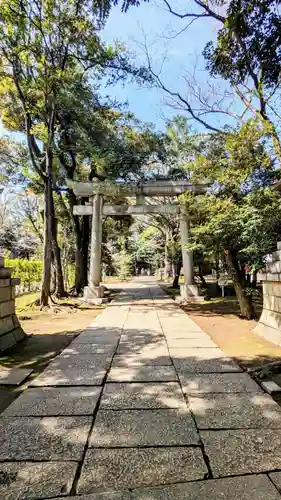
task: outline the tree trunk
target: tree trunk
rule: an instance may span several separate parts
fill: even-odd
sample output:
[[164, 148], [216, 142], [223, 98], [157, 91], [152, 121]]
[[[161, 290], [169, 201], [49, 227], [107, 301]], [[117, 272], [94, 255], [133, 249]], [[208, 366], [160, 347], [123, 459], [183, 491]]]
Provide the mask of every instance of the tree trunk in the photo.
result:
[[51, 212], [52, 224], [52, 243], [54, 259], [54, 264], [56, 276], [56, 282], [55, 295], [58, 297], [64, 297], [67, 295], [65, 291], [62, 267], [61, 256], [61, 251], [58, 242], [57, 220], [55, 216], [55, 210], [54, 206], [53, 193], [52, 194], [51, 200], [52, 208]]
[[175, 270], [175, 274], [172, 286], [172, 288], [179, 288], [179, 283], [180, 273], [182, 266], [182, 260], [180, 260], [177, 264]]
[[169, 257], [168, 252], [169, 236], [169, 234], [168, 230], [165, 234], [165, 238], [164, 257], [164, 277], [167, 279], [169, 277], [170, 269]]
[[73, 231], [75, 235], [75, 284], [72, 289], [72, 293], [77, 294], [81, 294], [88, 281], [88, 260], [89, 240], [90, 230], [89, 221], [89, 217], [87, 216], [80, 217], [73, 214], [73, 207], [78, 204], [78, 200], [73, 191], [69, 190], [67, 194], [68, 199]]
[[46, 175], [44, 181], [44, 229], [43, 252], [43, 268], [40, 301], [41, 306], [48, 306], [50, 294], [51, 274], [52, 248], [52, 218], [51, 214], [52, 208], [52, 152], [49, 150], [47, 150], [46, 155]]
[[252, 282], [252, 287], [255, 288], [256, 288], [257, 284], [257, 279], [258, 269], [254, 269], [253, 273]]
[[50, 290], [51, 294], [54, 294], [56, 290], [56, 272], [54, 262], [54, 254], [52, 250], [52, 259], [51, 276], [51, 285]]
[[250, 295], [246, 295], [245, 290], [245, 279], [243, 276], [243, 274], [239, 268], [239, 265], [237, 259], [236, 252], [232, 250], [228, 250], [226, 254], [226, 259], [228, 270], [229, 275], [233, 282], [235, 291], [239, 304], [240, 308], [241, 316], [249, 320], [255, 317], [252, 301], [252, 297]]
[[203, 274], [203, 269], [201, 264], [198, 265], [198, 270], [199, 270], [198, 274], [203, 285], [206, 285], [206, 281]]

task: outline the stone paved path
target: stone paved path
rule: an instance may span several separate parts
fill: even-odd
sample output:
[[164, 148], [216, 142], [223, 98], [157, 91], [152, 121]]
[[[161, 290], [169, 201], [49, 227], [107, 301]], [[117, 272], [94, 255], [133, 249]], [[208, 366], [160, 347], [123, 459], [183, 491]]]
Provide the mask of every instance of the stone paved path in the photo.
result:
[[125, 287], [118, 298], [47, 367], [43, 373], [33, 380], [32, 385], [9, 406], [0, 420], [0, 500], [30, 500], [68, 498], [82, 500], [281, 500], [281, 408], [245, 373], [215, 345], [207, 335], [156, 285], [141, 279]]

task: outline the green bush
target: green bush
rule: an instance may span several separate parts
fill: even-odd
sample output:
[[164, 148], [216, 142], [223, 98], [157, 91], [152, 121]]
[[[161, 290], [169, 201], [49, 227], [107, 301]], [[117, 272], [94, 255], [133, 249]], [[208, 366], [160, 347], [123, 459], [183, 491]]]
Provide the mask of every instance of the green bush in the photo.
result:
[[123, 250], [113, 256], [116, 272], [116, 273], [121, 280], [125, 280], [131, 276], [132, 275], [133, 267], [132, 256], [129, 254], [124, 250]]
[[41, 281], [42, 275], [42, 261], [35, 261], [24, 259], [13, 259], [5, 258], [5, 266], [12, 269], [12, 277], [20, 278], [21, 282], [20, 287], [22, 290], [26, 290], [31, 291], [39, 289]]

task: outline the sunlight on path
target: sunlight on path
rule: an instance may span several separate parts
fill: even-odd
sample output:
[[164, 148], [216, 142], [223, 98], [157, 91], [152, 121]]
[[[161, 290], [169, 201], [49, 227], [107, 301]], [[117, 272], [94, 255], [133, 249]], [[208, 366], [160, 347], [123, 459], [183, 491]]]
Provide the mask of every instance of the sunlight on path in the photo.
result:
[[82, 500], [281, 500], [281, 432], [281, 408], [229, 357], [210, 338], [160, 287], [148, 278], [141, 278], [122, 286], [122, 292], [87, 329], [82, 332], [31, 384], [6, 410], [0, 419], [0, 500], [32, 500], [65, 498]]

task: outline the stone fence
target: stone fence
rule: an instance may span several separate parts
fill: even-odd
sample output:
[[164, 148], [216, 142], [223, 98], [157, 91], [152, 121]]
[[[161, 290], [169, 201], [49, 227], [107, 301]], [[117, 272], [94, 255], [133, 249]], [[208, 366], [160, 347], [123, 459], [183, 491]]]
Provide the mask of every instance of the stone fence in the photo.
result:
[[261, 276], [263, 291], [263, 308], [261, 317], [255, 329], [255, 332], [270, 341], [281, 346], [281, 242], [278, 242], [277, 247], [277, 251], [272, 253], [271, 257], [271, 261], [267, 262], [266, 267], [266, 273], [262, 274]]
[[4, 268], [4, 258], [0, 256], [0, 352], [1, 352], [11, 347], [24, 338], [25, 334], [21, 327], [15, 312], [15, 286], [19, 284], [19, 279], [15, 278], [11, 278], [11, 268]]

